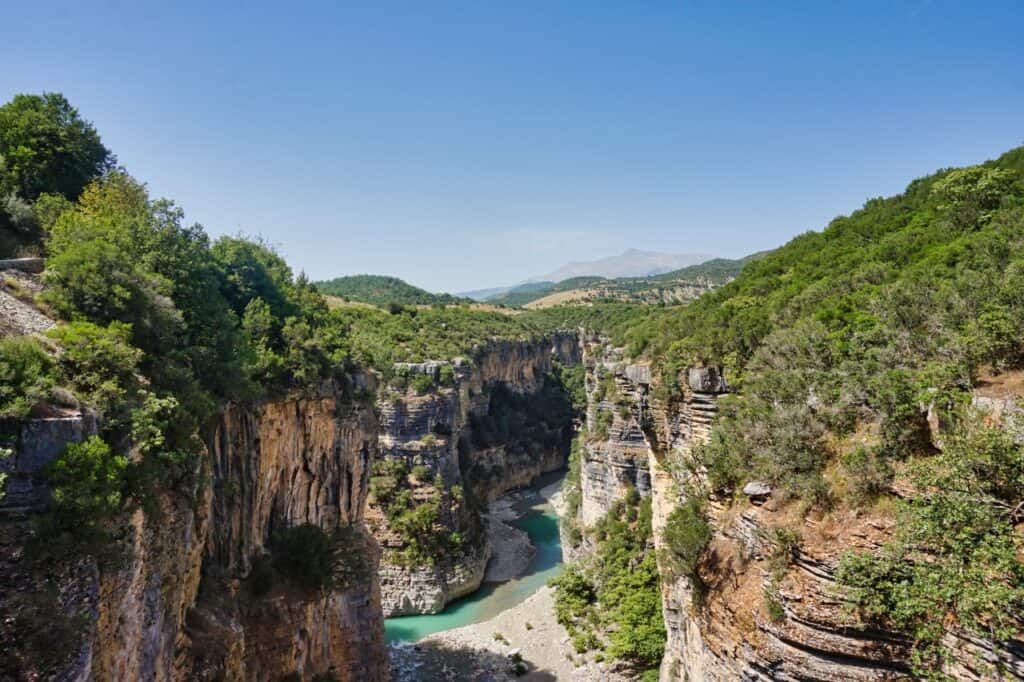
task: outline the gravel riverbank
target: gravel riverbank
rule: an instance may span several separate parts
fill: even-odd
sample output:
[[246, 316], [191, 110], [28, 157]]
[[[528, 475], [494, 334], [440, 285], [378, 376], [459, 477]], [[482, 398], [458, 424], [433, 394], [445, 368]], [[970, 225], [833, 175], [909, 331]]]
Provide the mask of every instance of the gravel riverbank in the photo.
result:
[[[528, 598], [485, 621], [429, 635], [415, 643], [392, 643], [390, 650], [394, 681], [399, 682], [455, 681], [486, 682], [504, 682], [514, 680], [529, 682], [571, 681], [576, 682], [624, 682], [635, 678], [627, 673], [616, 671], [614, 666], [575, 654], [567, 632], [555, 621], [553, 590], [544, 585]], [[526, 569], [535, 550], [524, 532], [505, 523], [518, 517], [519, 513], [513, 508], [518, 498], [512, 495], [492, 503], [487, 517], [494, 555], [487, 571], [487, 580], [506, 580], [522, 574]], [[542, 499], [557, 507], [560, 482], [538, 491]]]

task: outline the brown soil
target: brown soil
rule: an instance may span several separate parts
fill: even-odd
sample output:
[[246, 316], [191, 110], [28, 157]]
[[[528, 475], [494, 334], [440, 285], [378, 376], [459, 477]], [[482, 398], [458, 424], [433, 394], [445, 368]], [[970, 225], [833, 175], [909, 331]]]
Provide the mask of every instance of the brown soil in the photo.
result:
[[974, 394], [978, 397], [997, 399], [1005, 399], [1024, 395], [1024, 370], [1017, 369], [995, 374], [988, 369], [981, 370], [975, 385]]

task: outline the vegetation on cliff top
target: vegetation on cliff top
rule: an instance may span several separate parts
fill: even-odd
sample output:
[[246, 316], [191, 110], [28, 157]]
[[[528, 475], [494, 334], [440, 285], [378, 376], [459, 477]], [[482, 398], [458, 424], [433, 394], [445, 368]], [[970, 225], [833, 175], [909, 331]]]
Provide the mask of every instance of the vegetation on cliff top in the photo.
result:
[[[902, 195], [868, 201], [860, 211], [836, 219], [822, 232], [808, 233], [748, 264], [735, 280], [687, 306], [665, 308], [606, 305], [544, 311], [543, 315], [606, 332], [631, 355], [655, 361], [656, 391], [665, 398], [682, 393], [682, 370], [690, 365], [723, 364], [735, 394], [719, 400], [720, 413], [709, 443], [696, 451], [696, 464], [716, 493], [732, 493], [755, 478], [773, 485], [776, 500], [798, 499], [804, 509], [868, 504], [879, 495], [887, 495], [897, 470], [909, 471], [917, 492], [901, 515], [906, 520], [893, 544], [878, 556], [850, 556], [839, 574], [863, 617], [875, 624], [907, 630], [915, 637], [917, 671], [926, 675], [942, 666], [937, 630], [928, 623], [955, 624], [994, 639], [1021, 635], [1021, 622], [1006, 614], [1021, 614], [1024, 579], [1020, 559], [1024, 538], [1020, 525], [1024, 491], [1005, 482], [1003, 472], [1020, 458], [1021, 445], [1004, 435], [998, 448], [971, 426], [966, 406], [980, 367], [996, 374], [1024, 363], [1024, 150], [1019, 147], [986, 164], [942, 171], [911, 183]], [[680, 572], [691, 573], [707, 534], [700, 510], [681, 510], [674, 519]], [[939, 452], [927, 422], [937, 419], [950, 443]]]

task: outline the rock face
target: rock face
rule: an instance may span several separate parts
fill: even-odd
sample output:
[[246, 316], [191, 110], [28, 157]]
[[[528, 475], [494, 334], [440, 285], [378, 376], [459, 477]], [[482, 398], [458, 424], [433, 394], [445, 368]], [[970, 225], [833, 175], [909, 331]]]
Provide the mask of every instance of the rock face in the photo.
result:
[[[352, 400], [349, 388], [326, 384], [314, 397], [226, 406], [211, 434], [194, 489], [161, 495], [159, 516], [134, 511], [124, 524], [127, 562], [105, 562], [101, 569], [92, 558], [60, 558], [35, 567], [26, 548], [34, 523], [49, 494], [38, 473], [70, 443], [96, 432], [95, 420], [81, 414], [23, 423], [14, 446], [14, 454], [0, 462], [8, 476], [7, 495], [0, 506], [0, 561], [2, 565], [0, 676], [6, 679], [124, 680], [278, 680], [295, 673], [306, 680], [317, 674], [332, 674], [339, 680], [387, 680], [389, 675], [376, 575], [377, 547], [363, 525], [370, 462], [376, 453], [378, 426], [372, 405]], [[312, 594], [280, 584], [258, 595], [250, 588], [252, 571], [276, 530], [309, 522], [329, 532], [338, 527], [351, 529], [349, 552], [365, 556], [370, 570], [341, 589]]]
[[96, 432], [96, 421], [88, 413], [63, 416], [21, 423], [12, 456], [4, 462], [10, 477], [0, 514], [4, 535], [5, 584], [0, 607], [10, 613], [2, 620], [18, 630], [4, 635], [3, 670], [14, 679], [36, 676], [60, 679], [173, 679], [179, 676], [177, 657], [186, 615], [197, 594], [203, 548], [208, 529], [208, 491], [196, 490], [192, 500], [166, 494], [159, 497], [160, 517], [147, 517], [137, 509], [127, 520], [124, 537], [125, 559], [108, 559], [101, 570], [95, 559], [75, 553], [42, 555], [32, 545], [33, 527], [50, 494], [40, 475], [43, 467], [58, 456], [68, 443], [79, 442]]
[[[688, 577], [674, 577], [661, 565], [663, 614], [668, 637], [660, 675], [661, 681], [794, 680], [825, 682], [910, 679], [910, 643], [896, 633], [864, 630], [852, 621], [837, 593], [833, 574], [844, 549], [877, 549], [893, 531], [893, 520], [853, 514], [831, 519], [802, 518], [794, 509], [774, 503], [767, 486], [752, 481], [742, 502], [711, 501], [710, 514], [714, 537], [700, 575], [705, 584], [702, 599], [695, 600], [695, 590]], [[598, 400], [615, 415], [599, 437], [586, 445], [581, 480], [581, 521], [590, 526], [631, 486], [652, 498], [652, 519], [656, 549], [661, 550], [667, 517], [683, 500], [697, 464], [693, 457], [694, 446], [708, 439], [718, 398], [729, 390], [719, 368], [690, 368], [681, 379], [683, 398], [669, 404], [654, 397], [647, 367], [623, 363], [616, 349], [592, 344], [586, 355], [591, 432]], [[1017, 644], [1001, 648], [954, 631], [945, 638], [951, 654], [945, 673], [962, 680], [1024, 679], [1024, 647]], [[772, 560], [780, 551], [771, 531], [781, 525], [800, 527], [801, 539], [781, 577], [773, 575]], [[609, 404], [610, 382], [614, 382], [616, 399]], [[775, 601], [776, 609], [768, 609], [768, 597]], [[607, 390], [596, 390], [603, 380]]]
[[[210, 444], [213, 474], [212, 525], [206, 549], [203, 588], [187, 633], [192, 641], [192, 676], [213, 679], [222, 676], [232, 679], [276, 680], [296, 672], [304, 678], [329, 672], [344, 680], [382, 680], [388, 677], [379, 593], [372, 571], [376, 568], [377, 550], [362, 524], [371, 462], [376, 453], [378, 424], [372, 406], [350, 399], [332, 385], [315, 397], [266, 403], [256, 406], [229, 406], [223, 414]], [[340, 526], [354, 529], [355, 540], [344, 551], [364, 554], [372, 572], [345, 588], [310, 594], [284, 586], [256, 596], [240, 581], [250, 577], [255, 560], [262, 554], [275, 530], [311, 523], [330, 533]]]
[[[380, 573], [382, 603], [385, 616], [438, 612], [449, 602], [478, 589], [492, 552], [479, 508], [469, 500], [488, 501], [564, 466], [572, 424], [566, 423], [566, 439], [556, 447], [540, 449], [519, 447], [517, 443], [503, 442], [481, 447], [474, 431], [475, 420], [491, 411], [491, 393], [498, 384], [515, 395], [530, 396], [541, 390], [556, 361], [566, 365], [579, 363], [579, 343], [576, 334], [557, 334], [539, 341], [497, 341], [480, 350], [470, 361], [417, 363], [395, 367], [415, 386], [417, 377], [429, 378], [429, 387], [420, 392], [410, 387], [382, 389], [377, 406], [380, 417], [379, 458], [402, 461], [407, 467], [420, 469], [425, 480], [415, 489], [416, 500], [438, 495], [443, 501], [442, 532], [456, 533], [461, 537], [460, 549], [440, 558], [432, 565], [411, 565], [398, 559], [405, 543], [401, 535], [389, 528], [385, 513], [372, 498], [367, 515], [368, 523], [384, 551]], [[452, 492], [460, 489], [469, 493], [462, 496]]]
[[648, 409], [646, 387], [649, 383], [649, 367], [642, 365], [630, 365], [623, 362], [619, 350], [600, 344], [588, 344], [585, 360], [587, 400], [587, 439], [584, 443], [584, 454], [581, 464], [581, 496], [580, 519], [588, 527], [606, 515], [612, 504], [625, 496], [629, 488], [634, 488], [643, 496], [649, 496], [651, 491], [648, 449], [642, 429], [642, 423]]

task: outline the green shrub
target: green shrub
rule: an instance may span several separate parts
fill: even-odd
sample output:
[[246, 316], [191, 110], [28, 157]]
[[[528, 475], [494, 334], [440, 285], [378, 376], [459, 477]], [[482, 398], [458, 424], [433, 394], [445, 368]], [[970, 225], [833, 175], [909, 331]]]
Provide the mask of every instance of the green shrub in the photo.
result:
[[763, 594], [769, 617], [773, 622], [778, 623], [784, 621], [786, 617], [785, 609], [777, 594], [773, 588], [766, 587]]
[[298, 586], [311, 591], [334, 590], [343, 589], [367, 577], [368, 568], [363, 542], [357, 530], [349, 526], [342, 526], [329, 534], [314, 524], [307, 523], [285, 529], [276, 533], [271, 542], [274, 569]]
[[712, 538], [712, 530], [706, 519], [702, 506], [696, 496], [691, 495], [668, 515], [663, 533], [664, 563], [671, 575], [687, 577], [699, 584], [699, 576], [697, 572], [697, 566]]
[[126, 471], [128, 467], [127, 458], [112, 453], [109, 445], [97, 436], [93, 436], [82, 442], [68, 444], [60, 455], [43, 470], [52, 489], [52, 506], [57, 529], [86, 544], [90, 550], [101, 549], [110, 539], [109, 523], [125, 508]]
[[613, 422], [613, 414], [604, 410], [598, 410], [595, 420], [594, 427], [590, 438], [595, 441], [600, 441], [607, 440], [610, 434], [610, 428]]
[[88, 322], [80, 321], [59, 325], [47, 334], [59, 343], [61, 350], [58, 357], [58, 376], [63, 385], [71, 387], [86, 404], [101, 411], [107, 428], [127, 420], [130, 403], [137, 399], [140, 386], [136, 372], [143, 353], [130, 345], [130, 329], [126, 324], [114, 322], [105, 327]]
[[434, 378], [429, 374], [415, 374], [409, 384], [410, 388], [418, 394], [424, 394], [431, 391], [435, 385]]
[[867, 505], [888, 491], [893, 479], [894, 472], [889, 459], [883, 455], [879, 449], [859, 447], [843, 456], [841, 462], [846, 478], [846, 492], [849, 500], [855, 505]]
[[52, 375], [54, 362], [36, 340], [25, 337], [0, 338], [0, 418], [21, 418], [26, 416], [34, 406], [48, 399], [54, 384]]

